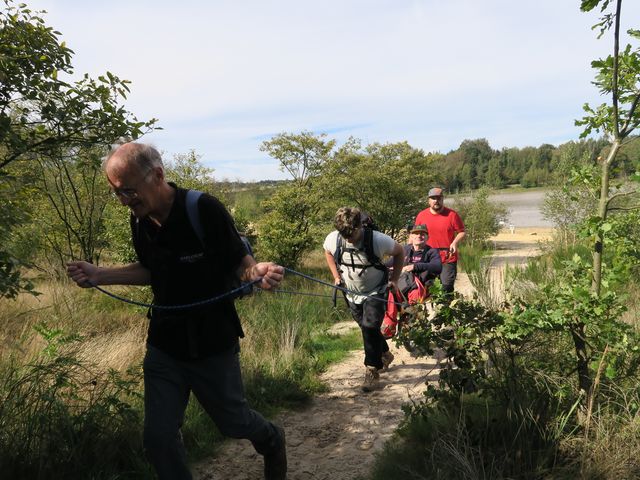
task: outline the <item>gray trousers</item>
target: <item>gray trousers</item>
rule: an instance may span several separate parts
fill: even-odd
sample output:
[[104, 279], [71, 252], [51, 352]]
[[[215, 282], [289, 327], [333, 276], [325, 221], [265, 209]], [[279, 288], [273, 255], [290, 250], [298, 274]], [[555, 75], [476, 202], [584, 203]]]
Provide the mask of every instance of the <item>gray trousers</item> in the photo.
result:
[[187, 465], [185, 452], [180, 431], [191, 391], [224, 436], [249, 439], [258, 453], [267, 454], [278, 445], [279, 435], [273, 425], [256, 412], [248, 407], [244, 394], [239, 361], [239, 347], [235, 346], [228, 350], [200, 360], [179, 361], [154, 347], [148, 345], [143, 365], [145, 390], [144, 447], [146, 456], [155, 469], [160, 480], [191, 480], [192, 476]]
[[442, 271], [440, 275], [441, 282], [443, 287], [443, 291], [448, 294], [453, 293], [455, 280], [457, 276], [457, 261], [452, 263], [442, 263]]

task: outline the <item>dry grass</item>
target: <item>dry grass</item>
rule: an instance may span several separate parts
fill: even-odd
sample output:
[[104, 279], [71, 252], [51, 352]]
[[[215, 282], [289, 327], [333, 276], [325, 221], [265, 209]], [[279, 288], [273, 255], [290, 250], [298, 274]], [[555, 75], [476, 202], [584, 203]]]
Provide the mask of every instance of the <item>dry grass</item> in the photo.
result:
[[46, 345], [46, 340], [36, 333], [35, 326], [44, 324], [50, 329], [59, 329], [67, 333], [79, 334], [81, 338], [80, 344], [75, 346], [78, 350], [79, 358], [106, 370], [112, 368], [122, 371], [140, 360], [143, 352], [147, 323], [143, 312], [125, 307], [112, 300], [107, 303], [101, 294], [95, 291], [80, 289], [67, 282], [48, 281], [40, 283], [37, 288], [41, 295], [22, 294], [14, 300], [0, 299], [0, 357], [5, 358], [12, 357], [20, 363], [31, 361]]

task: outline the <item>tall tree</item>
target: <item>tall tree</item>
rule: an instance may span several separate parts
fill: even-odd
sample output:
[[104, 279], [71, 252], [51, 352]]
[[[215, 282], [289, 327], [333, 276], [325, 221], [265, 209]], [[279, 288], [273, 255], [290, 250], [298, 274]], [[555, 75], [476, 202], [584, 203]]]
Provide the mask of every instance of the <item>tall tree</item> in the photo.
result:
[[433, 179], [432, 169], [429, 168], [431, 157], [419, 149], [412, 147], [406, 142], [383, 144], [374, 143], [363, 148], [358, 140], [352, 139], [340, 148], [324, 168], [322, 176], [323, 190], [327, 195], [332, 215], [337, 207], [345, 205], [356, 206], [366, 211], [374, 220], [380, 229], [393, 236], [405, 227], [426, 204], [425, 196]]
[[292, 182], [280, 186], [275, 195], [265, 201], [263, 205], [267, 213], [262, 218], [258, 227], [259, 253], [288, 267], [296, 267], [305, 252], [314, 247], [319, 237], [316, 231], [319, 216], [322, 206], [322, 193], [317, 187], [316, 182], [324, 165], [331, 156], [335, 141], [325, 139], [325, 134], [316, 135], [306, 130], [298, 134], [282, 133], [263, 143], [260, 149], [279, 161], [281, 169], [290, 173], [293, 178]]
[[93, 263], [99, 261], [101, 250], [106, 244], [103, 220], [104, 211], [109, 198], [108, 188], [103, 179], [101, 161], [106, 152], [98, 148], [81, 148], [71, 152], [61, 151], [36, 157], [37, 169], [37, 181], [34, 187], [41, 199], [41, 207], [32, 213], [33, 221], [40, 225], [40, 231], [45, 247], [44, 256], [55, 266], [62, 266], [70, 259], [82, 259]]
[[[611, 104], [604, 103], [595, 108], [585, 103], [584, 110], [587, 114], [580, 120], [575, 121], [577, 125], [584, 126], [583, 137], [594, 131], [604, 133], [611, 142], [610, 150], [601, 161], [600, 189], [597, 214], [594, 220], [593, 274], [592, 285], [594, 292], [599, 296], [602, 284], [602, 260], [606, 234], [611, 228], [611, 224], [607, 222], [607, 217], [612, 208], [624, 209], [640, 208], [637, 187], [625, 191], [619, 188], [612, 192], [610, 181], [611, 169], [620, 150], [640, 124], [640, 49], [629, 44], [620, 49], [622, 0], [581, 0], [581, 10], [588, 12], [599, 6], [602, 16], [600, 22], [593, 27], [600, 30], [599, 38], [613, 29], [613, 44], [612, 53], [605, 58], [592, 61], [592, 67], [597, 71], [594, 83], [602, 94], [610, 95]], [[624, 197], [634, 198], [634, 204], [627, 206], [616, 205], [616, 200]], [[633, 40], [640, 40], [640, 30], [630, 28], [627, 32]], [[636, 174], [636, 180], [640, 180], [640, 174]]]
[[[32, 162], [42, 156], [52, 157], [62, 152], [72, 153], [81, 149], [108, 145], [119, 137], [137, 138], [154, 125], [155, 120], [140, 122], [120, 104], [129, 91], [128, 82], [108, 72], [94, 80], [85, 74], [80, 80], [72, 81], [73, 71], [71, 60], [73, 53], [60, 38], [61, 34], [45, 24], [40, 12], [33, 12], [23, 3], [15, 5], [11, 0], [3, 0], [5, 8], [0, 11], [0, 181], [3, 185], [0, 194], [12, 190], [5, 185], [20, 175], [20, 167], [8, 171], [8, 167], [23, 162]], [[21, 286], [18, 270], [19, 260], [4, 248], [0, 246], [0, 297], [15, 295]], [[0, 238], [9, 238], [16, 219], [4, 219], [0, 225]], [[3, 204], [10, 199], [0, 198]]]

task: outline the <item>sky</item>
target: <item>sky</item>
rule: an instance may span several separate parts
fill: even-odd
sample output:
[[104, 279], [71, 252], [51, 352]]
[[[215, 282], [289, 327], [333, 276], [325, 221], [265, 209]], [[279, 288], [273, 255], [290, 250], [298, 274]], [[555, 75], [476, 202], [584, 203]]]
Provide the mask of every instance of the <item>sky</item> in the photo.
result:
[[[194, 150], [217, 179], [249, 181], [288, 178], [276, 161], [260, 151], [260, 144], [279, 133], [320, 132], [341, 143], [352, 135], [364, 144], [404, 142], [428, 152], [446, 152], [456, 149], [464, 139], [486, 138], [493, 148], [535, 146], [577, 140], [581, 131], [573, 122], [582, 116], [582, 104], [605, 102], [592, 84], [591, 61], [611, 52], [611, 36], [599, 40], [590, 27], [598, 21], [598, 12], [582, 13], [577, 0], [314, 0], [111, 0], [105, 3], [86, 0], [23, 0], [34, 10], [46, 9], [45, 22], [62, 33], [61, 37], [75, 53], [72, 62], [77, 78], [87, 72], [92, 78], [109, 71], [131, 82], [131, 91], [124, 105], [141, 120], [156, 118], [161, 129], [141, 138], [162, 150], [165, 159]], [[621, 17], [624, 30], [639, 27], [640, 1], [625, 0]]]

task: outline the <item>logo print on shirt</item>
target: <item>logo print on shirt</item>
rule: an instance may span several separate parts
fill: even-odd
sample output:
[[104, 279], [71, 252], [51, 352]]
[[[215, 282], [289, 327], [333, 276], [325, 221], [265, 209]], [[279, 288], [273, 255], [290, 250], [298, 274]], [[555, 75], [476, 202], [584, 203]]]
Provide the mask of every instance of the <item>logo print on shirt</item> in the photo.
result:
[[203, 258], [204, 256], [204, 252], [179, 257], [179, 261], [182, 263], [193, 263], [197, 262]]

